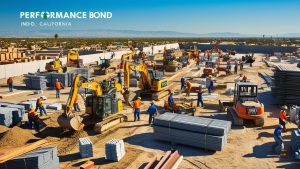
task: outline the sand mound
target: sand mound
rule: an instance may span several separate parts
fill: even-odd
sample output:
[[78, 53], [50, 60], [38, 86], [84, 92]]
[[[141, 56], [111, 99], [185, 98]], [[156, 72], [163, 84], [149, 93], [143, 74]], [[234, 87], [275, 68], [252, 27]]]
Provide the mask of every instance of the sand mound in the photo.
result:
[[9, 128], [5, 126], [1, 125], [0, 126], [0, 134], [5, 132], [9, 130]]
[[31, 131], [32, 130], [24, 129], [23, 129], [19, 127], [15, 126], [5, 133], [1, 139], [0, 137], [0, 147], [3, 146], [21, 146], [27, 143], [29, 140], [34, 139], [39, 139], [33, 135]]

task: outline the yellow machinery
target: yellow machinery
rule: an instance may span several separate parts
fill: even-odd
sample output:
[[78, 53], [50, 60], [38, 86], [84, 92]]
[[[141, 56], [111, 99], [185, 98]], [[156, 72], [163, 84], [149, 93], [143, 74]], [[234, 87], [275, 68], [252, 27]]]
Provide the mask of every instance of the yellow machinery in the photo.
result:
[[166, 71], [171, 72], [175, 72], [182, 68], [182, 63], [181, 63], [176, 60], [178, 58], [176, 57], [181, 57], [183, 54], [183, 52], [179, 50], [168, 49], [164, 48], [163, 60], [163, 64]]
[[45, 69], [46, 71], [51, 72], [63, 73], [63, 69], [62, 62], [58, 59], [55, 60], [50, 62], [46, 64]]
[[79, 59], [79, 54], [77, 50], [69, 50], [67, 56], [67, 67], [76, 67], [78, 68], [83, 67], [82, 59]]
[[[71, 88], [68, 100], [66, 106], [65, 111], [62, 115], [58, 117], [58, 122], [61, 127], [68, 129], [77, 130], [81, 130], [86, 125], [94, 125], [94, 132], [100, 133], [123, 121], [123, 120], [127, 120], [127, 116], [121, 113], [123, 109], [122, 102], [118, 97], [118, 93], [117, 92], [121, 91], [121, 85], [118, 83], [112, 84], [109, 90], [105, 94], [101, 86], [98, 82], [92, 81], [89, 82], [81, 79], [80, 75], [77, 75], [74, 79], [72, 88]], [[80, 88], [87, 89], [93, 91], [93, 94], [88, 96], [84, 98], [85, 102], [85, 114], [83, 115], [80, 116], [73, 113], [72, 110], [73, 107]], [[84, 115], [88, 114], [87, 116]]]
[[193, 49], [189, 49], [187, 52], [189, 59], [195, 59], [199, 57], [200, 51], [198, 50], [196, 45], [194, 45], [194, 49], [192, 50]]
[[132, 59], [132, 58], [136, 53], [135, 49], [133, 48], [131, 48], [131, 52], [129, 53], [123, 54], [121, 57], [121, 62], [123, 62], [123, 61]]

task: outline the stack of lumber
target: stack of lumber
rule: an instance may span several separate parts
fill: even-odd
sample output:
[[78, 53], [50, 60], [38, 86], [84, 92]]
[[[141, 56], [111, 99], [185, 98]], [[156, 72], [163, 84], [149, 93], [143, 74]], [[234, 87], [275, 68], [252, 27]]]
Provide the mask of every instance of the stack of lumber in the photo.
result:
[[300, 90], [299, 86], [300, 82], [300, 68], [282, 65], [277, 65], [274, 75], [274, 83], [272, 89], [272, 94], [278, 97], [280, 104], [284, 104], [291, 105], [296, 104], [296, 105], [300, 103]]
[[222, 150], [227, 142], [227, 135], [231, 127], [231, 122], [229, 121], [220, 120], [205, 118], [191, 116], [179, 114], [169, 113], [165, 113], [154, 119], [154, 137], [157, 139], [187, 145], [201, 148], [209, 150], [218, 151]]
[[150, 162], [144, 167], [144, 169], [148, 169], [153, 168], [157, 169], [161, 168], [166, 169], [177, 169], [183, 159], [183, 156], [178, 153], [180, 152], [172, 150], [174, 151], [167, 151], [165, 155], [161, 157], [160, 161], [159, 159], [158, 161], [156, 156], [152, 158]]
[[93, 145], [90, 139], [86, 137], [87, 138], [79, 138], [79, 150], [81, 158], [84, 158], [93, 157]]
[[120, 161], [123, 157], [125, 154], [125, 148], [123, 140], [113, 139], [109, 141], [105, 144], [105, 150], [106, 158], [107, 160], [116, 161]]
[[48, 82], [46, 77], [45, 76], [29, 75], [25, 75], [24, 83], [25, 83], [27, 89], [39, 90], [43, 90], [47, 89], [47, 82]]

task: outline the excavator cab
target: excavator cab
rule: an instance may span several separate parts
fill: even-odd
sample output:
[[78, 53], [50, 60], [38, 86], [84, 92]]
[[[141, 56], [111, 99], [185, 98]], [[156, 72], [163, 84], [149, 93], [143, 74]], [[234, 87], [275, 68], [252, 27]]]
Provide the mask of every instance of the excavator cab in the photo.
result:
[[104, 95], [100, 96], [88, 96], [86, 99], [86, 113], [88, 114], [92, 114], [93, 116], [101, 121], [105, 118], [114, 114], [118, 113], [122, 111], [122, 104], [121, 100], [119, 100], [110, 95]]

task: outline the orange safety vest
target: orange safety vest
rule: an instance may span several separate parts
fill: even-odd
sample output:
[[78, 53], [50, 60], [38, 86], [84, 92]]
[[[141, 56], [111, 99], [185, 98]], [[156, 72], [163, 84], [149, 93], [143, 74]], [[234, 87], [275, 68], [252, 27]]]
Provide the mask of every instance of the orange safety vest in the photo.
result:
[[191, 84], [190, 81], [186, 81], [186, 84], [187, 88], [191, 89], [189, 88], [191, 88]]
[[133, 108], [140, 108], [141, 106], [141, 102], [138, 98], [138, 100], [135, 100], [133, 103]]
[[286, 120], [286, 112], [285, 111], [281, 111], [279, 117], [279, 119], [283, 121]]
[[13, 84], [13, 81], [10, 77], [7, 81], [7, 84]]
[[30, 111], [29, 113], [28, 111], [28, 116], [29, 118], [33, 118], [37, 116], [37, 113], [34, 111]]
[[56, 82], [55, 84], [55, 88], [56, 90], [60, 90], [62, 88], [62, 84], [60, 82]]
[[37, 99], [37, 104], [38, 106], [42, 106], [43, 102], [42, 104], [42, 99], [40, 98]]

